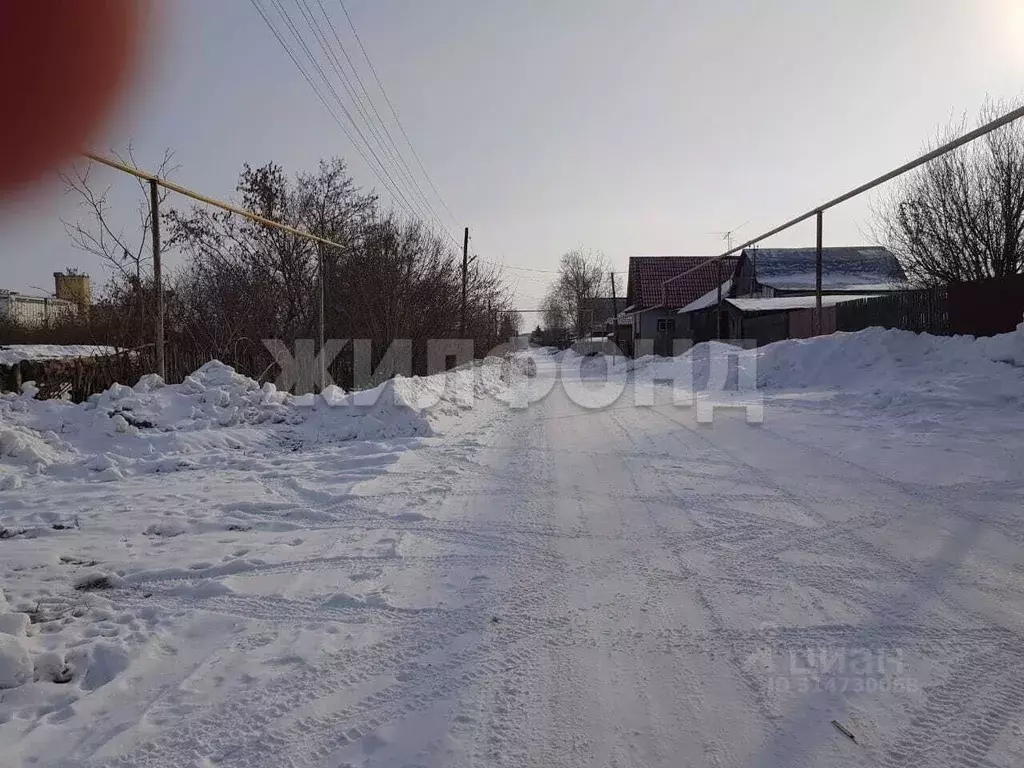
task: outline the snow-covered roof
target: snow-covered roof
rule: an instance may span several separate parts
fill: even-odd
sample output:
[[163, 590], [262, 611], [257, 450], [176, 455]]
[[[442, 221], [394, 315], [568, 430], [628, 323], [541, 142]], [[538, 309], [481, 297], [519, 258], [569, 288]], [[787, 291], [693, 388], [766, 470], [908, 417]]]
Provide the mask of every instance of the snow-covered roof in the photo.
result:
[[889, 282], [887, 283], [860, 283], [852, 285], [831, 287], [827, 289], [831, 292], [838, 293], [848, 292], [867, 293], [888, 293], [907, 290], [911, 287], [908, 282]]
[[116, 354], [116, 348], [108, 346], [86, 345], [59, 345], [38, 344], [34, 345], [8, 345], [0, 346], [0, 365], [12, 365], [25, 360], [50, 360], [67, 358], [96, 357]]
[[[812, 308], [816, 307], [816, 296], [806, 296], [781, 297], [767, 298], [729, 298], [725, 300], [742, 312], [757, 312]], [[847, 302], [863, 299], [877, 298], [877, 295], [822, 295], [822, 307], [828, 307]]]
[[[678, 310], [677, 314], [680, 314], [692, 312], [709, 307], [717, 303], [719, 294], [718, 286], [716, 287], [691, 303]], [[721, 285], [721, 295], [726, 298], [731, 289], [733, 281], [730, 279]]]
[[[823, 288], [827, 290], [862, 289], [868, 286], [886, 285], [885, 290], [893, 290], [905, 287], [906, 275], [895, 256], [885, 247], [836, 247], [823, 249]], [[816, 248], [768, 248], [763, 249], [748, 249], [743, 252], [752, 262], [758, 284], [780, 290], [812, 290], [816, 283]]]

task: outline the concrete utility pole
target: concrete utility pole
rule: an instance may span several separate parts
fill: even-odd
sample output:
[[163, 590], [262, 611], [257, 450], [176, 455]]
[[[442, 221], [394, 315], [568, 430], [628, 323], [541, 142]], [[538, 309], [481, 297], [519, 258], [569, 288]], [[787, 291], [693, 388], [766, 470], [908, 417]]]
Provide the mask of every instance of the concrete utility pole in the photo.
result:
[[460, 329], [460, 338], [464, 339], [466, 335], [466, 308], [467, 302], [468, 268], [469, 264], [468, 255], [469, 229], [467, 226], [464, 231], [464, 246], [462, 270], [462, 291], [461, 306]]
[[156, 343], [155, 352], [156, 372], [162, 378], [166, 378], [164, 339], [164, 298], [162, 284], [161, 250], [159, 222], [159, 187], [156, 178], [149, 179], [151, 211], [151, 226], [154, 278], [154, 288], [156, 296]]

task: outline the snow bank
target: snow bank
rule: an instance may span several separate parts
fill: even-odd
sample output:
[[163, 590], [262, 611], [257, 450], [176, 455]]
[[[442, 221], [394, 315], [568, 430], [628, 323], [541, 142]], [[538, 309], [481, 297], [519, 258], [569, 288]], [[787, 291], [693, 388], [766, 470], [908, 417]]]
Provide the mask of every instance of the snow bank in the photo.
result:
[[491, 357], [443, 374], [423, 377], [395, 377], [370, 390], [347, 393], [333, 385], [320, 394], [294, 396], [249, 378], [218, 361], [208, 362], [178, 385], [167, 385], [155, 374], [146, 375], [134, 386], [116, 384], [79, 405], [59, 400], [37, 401], [28, 395], [0, 395], [0, 491], [20, 486], [25, 472], [58, 472], [87, 475], [97, 480], [113, 481], [138, 473], [176, 471], [193, 468], [185, 455], [198, 452], [208, 456], [211, 449], [232, 453], [287, 443], [298, 446], [329, 441], [386, 439], [431, 436], [463, 411], [509, 387], [512, 381], [536, 369], [515, 355], [504, 358]]
[[701, 343], [677, 359], [651, 356], [620, 363], [616, 370], [633, 372], [641, 380], [677, 381], [677, 385], [700, 392], [708, 388], [708, 381], [725, 382], [725, 389], [736, 388], [736, 367], [725, 376], [710, 377], [711, 365], [733, 357], [750, 382], [756, 372], [757, 387], [762, 391], [827, 390], [846, 397], [839, 402], [857, 402], [858, 406], [908, 414], [938, 407], [952, 412], [966, 405], [1005, 407], [1024, 406], [1024, 323], [1011, 333], [989, 338], [931, 336], [904, 331], [877, 328], [805, 339], [783, 341], [746, 351], [717, 342]]
[[958, 377], [1020, 380], [1022, 372], [1011, 367], [1024, 365], [1024, 323], [1015, 332], [992, 338], [956, 337], [940, 337], [903, 331], [872, 328], [854, 333], [840, 333], [808, 339], [783, 341], [763, 347], [757, 351], [758, 385], [770, 389], [783, 389], [824, 386], [837, 388], [872, 387], [889, 382], [924, 381], [941, 378]]

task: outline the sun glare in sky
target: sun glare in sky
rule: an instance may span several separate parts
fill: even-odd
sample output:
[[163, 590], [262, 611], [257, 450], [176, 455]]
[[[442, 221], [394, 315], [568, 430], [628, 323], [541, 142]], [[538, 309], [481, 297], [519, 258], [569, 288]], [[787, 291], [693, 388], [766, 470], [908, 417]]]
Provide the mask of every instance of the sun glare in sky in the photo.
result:
[[1000, 51], [1017, 65], [1024, 67], [1024, 0], [992, 0], [984, 5], [988, 17], [987, 21], [992, 30], [994, 40], [999, 45]]

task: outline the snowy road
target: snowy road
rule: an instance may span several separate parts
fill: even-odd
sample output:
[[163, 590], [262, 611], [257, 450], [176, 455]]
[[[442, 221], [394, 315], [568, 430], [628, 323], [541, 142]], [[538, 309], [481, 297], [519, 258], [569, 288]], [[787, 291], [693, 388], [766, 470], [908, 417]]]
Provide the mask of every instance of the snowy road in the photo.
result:
[[[88, 550], [103, 561], [123, 547], [135, 551], [129, 591], [109, 597], [127, 622], [151, 622], [138, 633], [144, 651], [130, 663], [113, 657], [110, 680], [76, 703], [0, 725], [7, 764], [151, 766], [803, 766], [984, 766], [1024, 764], [1024, 573], [1019, 446], [1002, 436], [911, 430], [815, 407], [812, 399], [769, 401], [764, 426], [750, 426], [739, 413], [717, 414], [713, 425], [697, 425], [692, 410], [665, 404], [636, 408], [627, 394], [606, 410], [583, 410], [559, 387], [524, 411], [489, 405], [449, 438], [335, 447], [315, 455], [284, 454], [263, 465], [167, 475], [155, 493], [152, 475], [84, 499], [86, 507], [160, 500], [191, 515], [191, 527], [174, 537], [130, 537]], [[246, 525], [212, 528], [226, 511]], [[542, 361], [538, 379], [557, 375], [553, 362]]]

